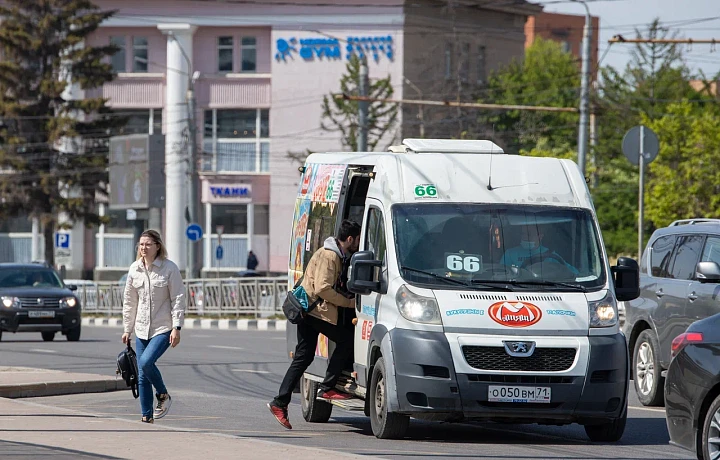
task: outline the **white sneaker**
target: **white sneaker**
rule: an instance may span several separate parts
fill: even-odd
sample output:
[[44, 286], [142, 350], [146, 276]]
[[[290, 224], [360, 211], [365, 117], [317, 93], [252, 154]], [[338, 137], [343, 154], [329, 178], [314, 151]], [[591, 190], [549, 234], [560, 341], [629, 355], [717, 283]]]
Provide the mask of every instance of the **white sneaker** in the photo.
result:
[[156, 407], [154, 411], [154, 418], [157, 419], [164, 417], [168, 412], [171, 406], [172, 400], [169, 394], [160, 395], [156, 395], [158, 401]]

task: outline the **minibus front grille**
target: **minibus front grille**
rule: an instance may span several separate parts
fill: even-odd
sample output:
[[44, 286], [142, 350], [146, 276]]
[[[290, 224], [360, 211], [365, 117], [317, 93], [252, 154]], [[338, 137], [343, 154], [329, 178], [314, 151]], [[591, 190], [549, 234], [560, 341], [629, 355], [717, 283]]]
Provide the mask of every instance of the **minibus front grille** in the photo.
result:
[[538, 372], [560, 372], [570, 369], [575, 360], [576, 348], [535, 348], [532, 354], [528, 356], [509, 356], [504, 347], [482, 346], [463, 346], [462, 350], [465, 359], [471, 367], [481, 370]]

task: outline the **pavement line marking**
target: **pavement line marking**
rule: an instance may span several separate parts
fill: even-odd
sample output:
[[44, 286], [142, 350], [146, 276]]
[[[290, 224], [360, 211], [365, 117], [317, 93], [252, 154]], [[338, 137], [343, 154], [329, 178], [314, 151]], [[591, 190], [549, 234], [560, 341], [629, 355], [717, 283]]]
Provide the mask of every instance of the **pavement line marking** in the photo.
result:
[[232, 372], [244, 372], [262, 374], [268, 374], [272, 372], [268, 371], [260, 370], [244, 369], [232, 369]]
[[660, 409], [644, 407], [630, 406], [628, 406], [629, 409], [640, 410], [650, 411], [655, 412], [660, 412], [665, 413], [665, 409]]
[[240, 347], [227, 346], [217, 345], [210, 345], [207, 347], [212, 348], [222, 349], [239, 350], [244, 350], [244, 348]]
[[56, 350], [40, 349], [30, 349], [29, 351], [35, 352], [48, 353], [57, 353], [57, 351]]

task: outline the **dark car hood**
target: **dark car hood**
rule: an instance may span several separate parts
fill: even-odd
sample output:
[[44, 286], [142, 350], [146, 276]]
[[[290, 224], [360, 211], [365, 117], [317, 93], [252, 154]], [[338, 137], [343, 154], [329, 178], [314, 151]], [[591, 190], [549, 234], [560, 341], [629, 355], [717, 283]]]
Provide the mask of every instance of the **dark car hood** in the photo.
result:
[[72, 296], [75, 294], [70, 289], [53, 287], [33, 287], [31, 288], [0, 288], [0, 296], [27, 297], [61, 297]]

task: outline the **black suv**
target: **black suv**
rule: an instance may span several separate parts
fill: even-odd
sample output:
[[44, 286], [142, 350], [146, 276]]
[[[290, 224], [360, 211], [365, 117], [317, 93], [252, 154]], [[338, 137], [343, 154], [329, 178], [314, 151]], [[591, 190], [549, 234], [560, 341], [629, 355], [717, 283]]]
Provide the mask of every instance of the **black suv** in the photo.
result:
[[639, 401], [645, 405], [662, 405], [665, 375], [671, 360], [671, 346], [673, 339], [683, 333], [692, 322], [720, 313], [720, 219], [687, 219], [674, 222], [668, 227], [656, 230], [652, 235], [643, 254], [640, 265], [640, 297], [625, 304], [625, 323], [623, 327], [632, 355], [632, 374]]
[[77, 286], [66, 286], [53, 268], [39, 263], [29, 264], [0, 264], [0, 341], [3, 331], [14, 332], [41, 332], [43, 340], [52, 341], [59, 330], [65, 335], [69, 341], [79, 341], [81, 332], [81, 306], [79, 300], [73, 293]]

